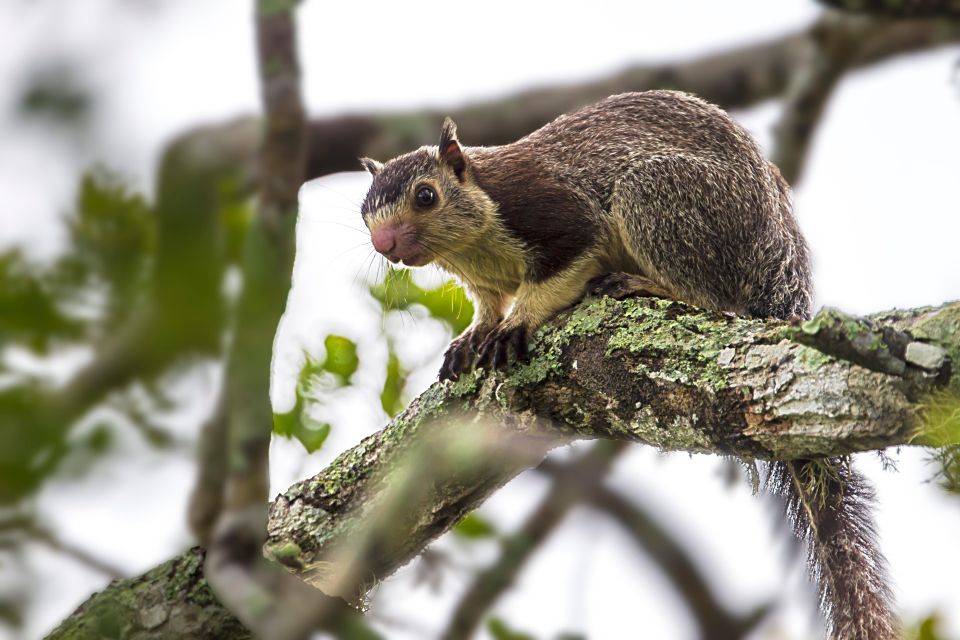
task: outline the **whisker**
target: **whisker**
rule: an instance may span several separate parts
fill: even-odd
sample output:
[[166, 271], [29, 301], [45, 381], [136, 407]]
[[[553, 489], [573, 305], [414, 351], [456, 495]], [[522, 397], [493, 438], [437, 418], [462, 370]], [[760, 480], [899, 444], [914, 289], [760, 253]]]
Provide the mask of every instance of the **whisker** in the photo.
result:
[[365, 227], [356, 227], [345, 223], [332, 220], [325, 220], [319, 219], [315, 221], [325, 224], [328, 224], [340, 226], [353, 231], [367, 235], [370, 233]]
[[311, 187], [318, 187], [327, 190], [341, 198], [351, 204], [356, 206], [358, 211], [361, 203], [355, 202], [353, 199], [340, 191], [328, 185], [320, 183], [311, 185]]

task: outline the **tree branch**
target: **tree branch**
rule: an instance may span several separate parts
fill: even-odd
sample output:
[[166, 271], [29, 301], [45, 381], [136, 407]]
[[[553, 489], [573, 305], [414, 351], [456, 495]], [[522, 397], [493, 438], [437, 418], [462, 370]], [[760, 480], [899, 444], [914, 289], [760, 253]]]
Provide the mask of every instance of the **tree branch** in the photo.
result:
[[[358, 170], [357, 157], [365, 156], [386, 159], [425, 144], [434, 144], [444, 115], [451, 115], [470, 144], [493, 145], [513, 141], [566, 112], [615, 93], [662, 88], [688, 91], [728, 109], [745, 108], [782, 95], [797, 71], [807, 63], [809, 46], [820, 24], [819, 20], [807, 27], [777, 38], [687, 60], [653, 65], [634, 65], [616, 73], [580, 84], [542, 87], [455, 108], [433, 108], [381, 113], [358, 113], [312, 119], [308, 124], [306, 177], [310, 179], [335, 172]], [[877, 21], [876, 37], [861, 45], [848, 63], [849, 71], [881, 63], [897, 56], [960, 42], [960, 22], [916, 19], [895, 21]], [[256, 148], [248, 142], [261, 136], [262, 122], [250, 116], [224, 124], [201, 128], [189, 135], [203, 135], [206, 145], [236, 147], [241, 140], [245, 149]], [[252, 165], [253, 151], [247, 156], [248, 165]]]
[[[593, 483], [589, 485], [580, 485], [585, 503], [617, 522], [660, 569], [682, 598], [684, 603], [692, 613], [703, 640], [718, 638], [734, 640], [747, 636], [769, 613], [773, 606], [772, 602], [761, 604], [745, 614], [737, 614], [729, 611], [717, 598], [713, 590], [691, 556], [658, 521], [623, 495], [602, 483]], [[555, 478], [566, 476], [569, 470], [548, 460], [537, 469]]]
[[[533, 344], [533, 359], [505, 374], [467, 375], [455, 384], [434, 384], [383, 430], [341, 455], [320, 475], [293, 486], [272, 504], [266, 553], [329, 594], [343, 593], [356, 601], [364, 590], [413, 558], [514, 475], [537, 464], [549, 448], [576, 438], [608, 438], [646, 443], [664, 450], [721, 453], [759, 460], [831, 456], [916, 442], [926, 397], [937, 390], [960, 394], [960, 376], [953, 371], [960, 355], [960, 302], [939, 307], [883, 313], [859, 320], [830, 310], [799, 326], [752, 319], [733, 319], [670, 301], [591, 299], [566, 312], [540, 330]], [[882, 357], [857, 356], [858, 365], [842, 355], [852, 350], [879, 354], [886, 343], [875, 332], [906, 341], [901, 358], [898, 348], [887, 348], [889, 358], [903, 361], [903, 375], [888, 371]], [[345, 581], [338, 562], [355, 539], [364, 539], [363, 575]], [[82, 622], [82, 610], [52, 637], [64, 637], [63, 629]], [[386, 518], [390, 533], [369, 538]], [[85, 606], [111, 596], [96, 595]], [[417, 451], [429, 446], [429, 459]], [[178, 606], [174, 597], [165, 606]]]
[[625, 450], [625, 443], [608, 443], [614, 446], [603, 446], [602, 442], [580, 458], [562, 467], [566, 474], [557, 474], [549, 492], [517, 532], [503, 538], [500, 543], [500, 556], [493, 564], [479, 572], [457, 604], [442, 638], [446, 640], [466, 640], [471, 638], [489, 609], [510, 586], [532, 555], [580, 501], [582, 494], [603, 483], [606, 475], [619, 455]]
[[769, 605], [760, 606], [745, 616], [730, 613], [719, 601], [692, 558], [652, 516], [606, 485], [605, 478], [612, 464], [627, 447], [626, 442], [602, 441], [577, 460], [567, 463], [557, 463], [547, 459], [536, 469], [552, 478], [553, 485], [547, 495], [518, 531], [502, 539], [500, 556], [493, 564], [479, 572], [457, 604], [443, 638], [457, 640], [471, 638], [487, 612], [504, 592], [508, 590], [529, 559], [552, 532], [559, 526], [574, 507], [586, 504], [617, 522], [659, 568], [674, 587], [698, 625], [701, 639], [720, 638], [732, 640], [744, 637], [771, 610]]
[[806, 63], [798, 66], [785, 92], [782, 117], [775, 128], [775, 146], [772, 160], [786, 180], [795, 185], [799, 180], [816, 127], [835, 88], [846, 72], [856, 51], [877, 33], [883, 31], [883, 24], [874, 20], [861, 18], [852, 18], [828, 12], [811, 32]]
[[960, 1], [956, 0], [819, 0], [821, 4], [845, 11], [901, 18], [938, 17], [960, 17]]

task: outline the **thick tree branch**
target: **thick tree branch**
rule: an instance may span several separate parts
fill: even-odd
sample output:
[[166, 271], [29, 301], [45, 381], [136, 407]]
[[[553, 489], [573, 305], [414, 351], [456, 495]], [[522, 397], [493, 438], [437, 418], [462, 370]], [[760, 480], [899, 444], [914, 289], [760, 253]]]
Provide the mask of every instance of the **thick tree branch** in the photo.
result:
[[[960, 376], [953, 371], [960, 354], [960, 302], [934, 308], [889, 312], [858, 320], [829, 310], [802, 325], [729, 318], [670, 301], [643, 299], [622, 301], [589, 300], [558, 317], [537, 335], [532, 361], [503, 374], [467, 376], [455, 384], [435, 384], [386, 427], [339, 457], [320, 475], [296, 485], [276, 500], [271, 509], [267, 553], [321, 589], [359, 598], [363, 589], [390, 575], [507, 481], [538, 462], [549, 448], [574, 438], [605, 438], [642, 442], [666, 450], [723, 453], [748, 458], [772, 459], [829, 456], [916, 442], [927, 394], [939, 390], [960, 394]], [[343, 571], [338, 563], [357, 539], [363, 539], [362, 575]], [[389, 535], [369, 536], [385, 518], [390, 523]], [[83, 622], [82, 610], [55, 634]], [[890, 369], [889, 358], [903, 363], [903, 375]], [[92, 597], [87, 608], [117, 592]], [[853, 344], [858, 364], [845, 358]], [[173, 596], [163, 606], [178, 606]]]

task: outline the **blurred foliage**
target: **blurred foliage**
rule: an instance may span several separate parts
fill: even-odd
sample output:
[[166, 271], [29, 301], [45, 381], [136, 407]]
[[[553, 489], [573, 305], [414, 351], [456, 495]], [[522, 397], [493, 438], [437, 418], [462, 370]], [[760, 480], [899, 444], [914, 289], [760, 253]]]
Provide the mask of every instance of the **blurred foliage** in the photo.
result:
[[[73, 210], [66, 216], [67, 244], [59, 259], [48, 265], [31, 264], [16, 248], [0, 254], [0, 348], [18, 347], [41, 357], [58, 358], [56, 347], [69, 345], [93, 347], [99, 336], [108, 335], [134, 310], [149, 284], [155, 233], [155, 218], [142, 196], [132, 194], [119, 178], [101, 169], [83, 176]], [[9, 504], [32, 494], [56, 469], [59, 463], [69, 454], [79, 461], [98, 456], [109, 448], [109, 429], [97, 427], [84, 438], [70, 439], [70, 427], [77, 416], [64, 416], [49, 382], [12, 369], [8, 359], [0, 361], [0, 375], [8, 374], [12, 382], [0, 390], [0, 439], [5, 445], [0, 453], [0, 503]]]
[[67, 283], [75, 287], [106, 288], [103, 324], [105, 328], [113, 327], [128, 316], [138, 299], [144, 295], [151, 274], [152, 260], [156, 246], [156, 216], [141, 196], [130, 192], [120, 178], [101, 170], [84, 176], [81, 181], [75, 213], [67, 219], [69, 250], [60, 263], [59, 269]]
[[[310, 414], [325, 404], [337, 400], [332, 391], [353, 385], [352, 379], [360, 364], [356, 345], [350, 339], [337, 335], [328, 335], [324, 340], [325, 357], [322, 362], [307, 354], [298, 377], [295, 405], [290, 412], [274, 415], [274, 432], [278, 435], [299, 440], [310, 453], [319, 450], [329, 433], [331, 424], [313, 419]], [[415, 305], [423, 306], [430, 316], [440, 321], [455, 334], [463, 330], [472, 320], [473, 306], [461, 288], [449, 282], [428, 290], [414, 283], [411, 271], [406, 269], [390, 269], [383, 281], [369, 286], [368, 290], [380, 307], [383, 314], [408, 310]], [[408, 399], [404, 394], [410, 372], [403, 364], [394, 345], [402, 336], [382, 335], [388, 346], [385, 380], [380, 392], [380, 404], [386, 415], [393, 417], [403, 410]], [[469, 520], [464, 527], [472, 526]]]
[[14, 343], [39, 353], [46, 353], [52, 341], [59, 339], [76, 339], [83, 334], [85, 323], [78, 318], [71, 316], [63, 309], [56, 293], [56, 277], [52, 274], [42, 272], [38, 266], [29, 264], [19, 250], [12, 250], [0, 254], [0, 349]]
[[934, 393], [924, 403], [922, 413], [922, 424], [919, 434], [923, 441], [934, 448], [933, 456], [939, 467], [939, 479], [943, 487], [949, 492], [960, 495], [960, 397], [953, 391]]
[[487, 622], [487, 629], [492, 637], [496, 640], [535, 640], [534, 636], [511, 629], [501, 618], [495, 617], [491, 617]]
[[142, 197], [130, 193], [119, 178], [99, 169], [82, 177], [74, 209], [66, 218], [67, 248], [53, 265], [43, 266], [29, 263], [18, 249], [0, 253], [0, 347], [16, 344], [45, 355], [53, 342], [81, 340], [94, 325], [101, 333], [109, 331], [127, 316], [148, 285], [156, 232], [154, 216]]
[[939, 614], [933, 613], [915, 624], [907, 626], [903, 632], [903, 636], [904, 640], [948, 640], [948, 636], [944, 635], [941, 629], [942, 622]]
[[431, 316], [447, 325], [455, 336], [461, 333], [471, 322], [474, 311], [473, 305], [462, 288], [450, 282], [432, 289], [424, 289], [413, 281], [412, 271], [408, 269], [389, 269], [383, 282], [370, 287], [371, 294], [381, 305], [384, 311], [406, 310], [415, 305], [422, 305]]
[[[330, 424], [313, 419], [310, 415], [310, 404], [320, 404], [326, 400], [324, 393], [334, 389], [352, 385], [352, 377], [359, 365], [356, 344], [347, 338], [335, 335], [328, 335], [325, 340], [326, 358], [321, 362], [307, 354], [297, 380], [295, 405], [291, 411], [281, 414], [274, 413], [274, 433], [287, 438], [294, 438], [301, 442], [308, 452], [312, 453], [320, 449], [328, 436], [331, 428]], [[321, 389], [322, 394], [318, 395], [317, 387]]]
[[403, 393], [409, 374], [402, 366], [391, 341], [388, 345], [388, 359], [386, 369], [386, 378], [380, 396], [381, 406], [386, 414], [392, 418], [396, 416], [404, 407]]
[[487, 520], [478, 515], [475, 511], [464, 516], [459, 523], [456, 524], [452, 530], [454, 534], [462, 538], [473, 540], [493, 537], [497, 535], [496, 528]]
[[94, 102], [89, 91], [77, 83], [77, 71], [64, 63], [34, 72], [31, 76], [30, 84], [23, 90], [19, 99], [19, 110], [24, 116], [41, 117], [47, 120], [69, 125], [81, 124], [91, 113]]

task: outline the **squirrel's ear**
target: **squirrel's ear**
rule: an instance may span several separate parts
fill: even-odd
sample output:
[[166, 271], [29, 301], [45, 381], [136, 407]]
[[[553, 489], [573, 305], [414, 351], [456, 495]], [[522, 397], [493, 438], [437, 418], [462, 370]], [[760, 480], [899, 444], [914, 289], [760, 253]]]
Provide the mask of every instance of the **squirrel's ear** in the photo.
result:
[[377, 161], [367, 157], [359, 158], [359, 160], [364, 169], [374, 176], [378, 175], [382, 170], [384, 165]]
[[451, 118], [447, 117], [444, 121], [441, 133], [439, 147], [439, 157], [441, 162], [445, 163], [451, 167], [459, 180], [463, 182], [467, 164], [467, 157], [463, 152], [457, 137], [457, 129], [456, 125]]

